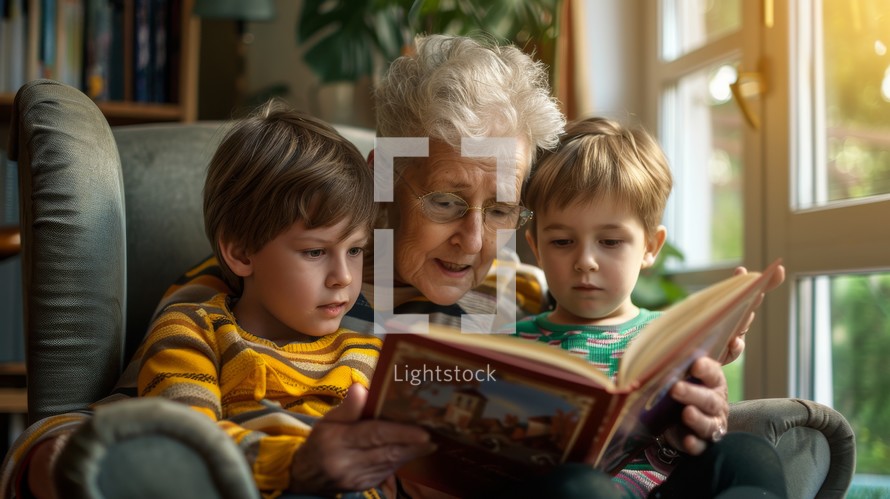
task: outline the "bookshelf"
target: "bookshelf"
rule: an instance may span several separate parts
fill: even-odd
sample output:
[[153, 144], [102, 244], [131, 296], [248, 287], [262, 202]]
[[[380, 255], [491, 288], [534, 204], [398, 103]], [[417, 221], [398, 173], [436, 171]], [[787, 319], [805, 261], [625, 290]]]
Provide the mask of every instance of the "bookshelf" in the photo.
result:
[[[9, 122], [17, 83], [39, 77], [49, 77], [76, 86], [88, 94], [96, 91], [87, 89], [91, 80], [87, 69], [89, 56], [86, 48], [89, 43], [90, 33], [86, 26], [92, 5], [100, 1], [107, 5], [117, 4], [119, 13], [108, 25], [116, 25], [115, 31], [122, 41], [108, 45], [118, 45], [118, 58], [121, 68], [117, 69], [123, 96], [112, 99], [106, 94], [93, 98], [111, 125], [157, 122], [191, 122], [197, 119], [197, 96], [200, 43], [200, 19], [192, 14], [194, 0], [4, 0], [24, 7], [26, 15], [19, 28], [25, 32], [19, 44], [1, 44], [0, 65], [0, 73], [0, 130], [4, 130]], [[136, 61], [137, 57], [136, 12], [140, 5], [167, 6], [167, 17], [158, 22], [176, 31], [164, 36], [169, 48], [162, 59], [167, 61], [163, 80], [167, 96], [137, 96], [136, 84], [137, 74]], [[62, 71], [60, 62], [55, 71], [43, 70], [40, 59], [45, 44], [40, 15], [46, 5], [55, 5], [53, 12], [57, 14], [55, 39], [56, 57], [67, 50], [64, 44], [79, 46], [71, 42], [72, 35], [62, 35], [72, 31], [81, 42], [81, 67]], [[64, 28], [61, 20], [68, 4], [81, 5], [79, 13], [69, 16]], [[26, 74], [9, 75], [15, 48], [20, 70]], [[0, 36], [9, 36], [9, 18], [5, 18], [6, 25], [0, 27]], [[65, 80], [65, 76], [73, 73], [80, 75], [77, 84]], [[153, 47], [156, 34], [151, 34]]]

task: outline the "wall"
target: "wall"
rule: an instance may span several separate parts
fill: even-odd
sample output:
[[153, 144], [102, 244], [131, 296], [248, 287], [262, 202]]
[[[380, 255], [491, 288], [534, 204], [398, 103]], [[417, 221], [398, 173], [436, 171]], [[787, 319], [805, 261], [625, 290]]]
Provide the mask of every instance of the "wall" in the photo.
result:
[[302, 4], [302, 0], [276, 0], [276, 19], [269, 22], [247, 23], [248, 39], [252, 38], [246, 49], [247, 94], [250, 95], [275, 85], [285, 84], [289, 89], [284, 98], [294, 106], [312, 113], [329, 122], [369, 127], [373, 127], [374, 123], [369, 84], [364, 81], [361, 85], [339, 84], [320, 86], [316, 77], [302, 60], [302, 52], [298, 46], [296, 28]]
[[644, 21], [642, 2], [651, 0], [582, 0], [575, 4], [581, 7], [576, 19], [580, 20], [577, 25], [583, 40], [581, 44], [586, 52], [586, 64], [580, 69], [587, 84], [589, 102], [582, 104], [581, 117], [597, 115], [610, 117], [626, 124], [637, 124], [642, 120], [644, 100], [644, 58], [642, 54], [645, 40], [643, 35]]

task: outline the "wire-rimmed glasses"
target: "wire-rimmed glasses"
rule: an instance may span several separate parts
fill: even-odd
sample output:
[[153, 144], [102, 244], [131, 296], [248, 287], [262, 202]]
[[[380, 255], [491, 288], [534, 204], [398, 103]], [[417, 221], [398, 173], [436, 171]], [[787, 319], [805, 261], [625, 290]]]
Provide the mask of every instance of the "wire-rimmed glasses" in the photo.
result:
[[482, 212], [483, 223], [489, 230], [508, 229], [516, 229], [520, 227], [533, 217], [533, 212], [522, 205], [498, 202], [485, 206], [473, 207], [466, 200], [454, 193], [433, 191], [423, 195], [418, 195], [414, 188], [406, 182], [415, 194], [420, 203], [422, 213], [430, 220], [437, 223], [449, 223], [462, 217], [471, 210], [478, 210]]

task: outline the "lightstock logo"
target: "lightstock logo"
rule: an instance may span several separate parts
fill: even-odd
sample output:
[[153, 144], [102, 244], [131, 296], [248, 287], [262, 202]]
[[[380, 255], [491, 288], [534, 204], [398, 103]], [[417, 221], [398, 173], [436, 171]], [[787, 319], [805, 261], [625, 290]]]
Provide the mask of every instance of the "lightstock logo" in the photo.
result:
[[[516, 303], [516, 229], [498, 229], [496, 235], [497, 255], [498, 263], [495, 267], [496, 281], [496, 306], [493, 314], [462, 314], [461, 319], [461, 329], [463, 333], [487, 334], [495, 330], [507, 333], [514, 333], [517, 314]], [[429, 328], [429, 316], [425, 314], [393, 314], [394, 268], [394, 238], [392, 229], [374, 229], [374, 279], [374, 323], [375, 335], [396, 331], [410, 331], [425, 334]], [[515, 181], [517, 168], [515, 153], [517, 145], [516, 138], [465, 138], [461, 141], [461, 155], [465, 157], [496, 158], [496, 202], [519, 203], [519, 192]], [[394, 158], [400, 157], [407, 158], [428, 157], [429, 153], [429, 139], [425, 137], [378, 137], [375, 142], [374, 161], [375, 202], [392, 202], [394, 198]]]

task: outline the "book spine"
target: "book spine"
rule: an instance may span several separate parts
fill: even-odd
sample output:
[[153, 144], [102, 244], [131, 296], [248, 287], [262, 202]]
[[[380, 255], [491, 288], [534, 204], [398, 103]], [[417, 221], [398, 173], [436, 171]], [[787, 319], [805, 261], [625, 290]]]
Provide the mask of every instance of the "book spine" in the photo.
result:
[[180, 91], [179, 82], [181, 74], [180, 66], [181, 64], [183, 9], [183, 0], [169, 0], [168, 7], [168, 25], [166, 43], [166, 48], [167, 74], [166, 78], [167, 96], [167, 102], [180, 103]]
[[151, 15], [151, 0], [134, 0], [134, 40], [133, 53], [134, 57], [133, 86], [133, 100], [140, 102], [149, 102], [151, 98], [150, 86], [151, 52], [151, 27], [150, 23]]
[[5, 13], [2, 24], [0, 39], [0, 65], [0, 82], [0, 91], [15, 92], [25, 83], [26, 69], [27, 17], [26, 0], [5, 0]]
[[98, 101], [108, 101], [110, 96], [109, 85], [109, 72], [111, 64], [111, 5], [108, 0], [87, 0], [86, 8], [84, 81], [87, 95]]
[[167, 72], [167, 48], [168, 6], [166, 0], [154, 0], [150, 12], [151, 16], [150, 23], [152, 27], [151, 32], [151, 43], [150, 92], [152, 102], [162, 103], [167, 101], [167, 88], [166, 84]]
[[41, 0], [27, 0], [27, 21], [26, 50], [26, 82], [41, 77], [40, 58], [41, 18], [42, 17]]
[[60, 0], [56, 22], [57, 30], [56, 36], [57, 72], [57, 79], [62, 82], [78, 89], [83, 89], [82, 76], [83, 72], [84, 8], [82, 0]]
[[56, 73], [56, 0], [41, 0], [40, 11], [40, 76], [44, 78], [55, 79], [58, 77]]
[[11, 91], [8, 80], [11, 52], [10, 34], [11, 32], [9, 16], [9, 10], [8, 0], [0, 0], [0, 92], [6, 92]]
[[126, 66], [125, 49], [125, 9], [123, 0], [109, 0], [110, 12], [110, 36], [108, 78], [108, 91], [109, 99], [113, 101], [125, 101], [125, 70]]

